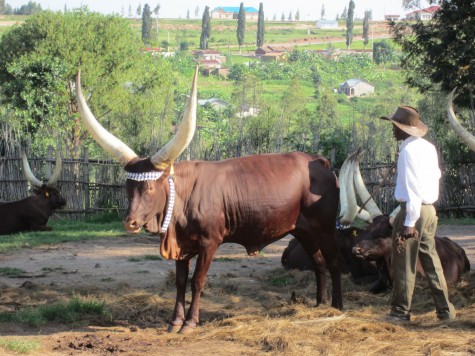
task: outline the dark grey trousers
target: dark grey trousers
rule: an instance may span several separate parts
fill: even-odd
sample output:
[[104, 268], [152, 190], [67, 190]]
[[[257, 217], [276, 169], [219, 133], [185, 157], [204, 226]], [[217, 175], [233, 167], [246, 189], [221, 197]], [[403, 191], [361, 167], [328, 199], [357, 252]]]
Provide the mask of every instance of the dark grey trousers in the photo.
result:
[[393, 230], [393, 246], [390, 272], [393, 284], [390, 315], [405, 316], [410, 315], [412, 298], [416, 279], [416, 266], [418, 258], [425, 273], [431, 289], [436, 309], [438, 319], [451, 319], [455, 318], [455, 307], [449, 302], [447, 286], [440, 260], [435, 247], [435, 235], [438, 220], [435, 209], [433, 205], [422, 205], [420, 217], [415, 226], [419, 234], [419, 239], [409, 238], [407, 239], [402, 249], [397, 243], [395, 237], [396, 233], [402, 233], [406, 214], [405, 204], [401, 204], [401, 209], [394, 221]]

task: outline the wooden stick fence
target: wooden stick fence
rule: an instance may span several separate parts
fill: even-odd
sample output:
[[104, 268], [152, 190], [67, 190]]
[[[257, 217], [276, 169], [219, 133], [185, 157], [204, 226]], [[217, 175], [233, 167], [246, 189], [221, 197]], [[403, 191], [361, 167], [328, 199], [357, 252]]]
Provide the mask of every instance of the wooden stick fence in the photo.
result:
[[[84, 151], [81, 159], [63, 158], [63, 165], [62, 174], [58, 182], [57, 186], [67, 201], [66, 208], [57, 212], [56, 216], [67, 219], [80, 219], [93, 214], [113, 211], [123, 213], [128, 205], [124, 186], [125, 174], [122, 167], [111, 159], [95, 160], [89, 159], [88, 152]], [[439, 199], [437, 207], [440, 216], [454, 216], [458, 217], [471, 216], [475, 213], [475, 164], [465, 164], [463, 165], [444, 165]], [[15, 147], [9, 147], [7, 156], [0, 156], [0, 201], [12, 201], [22, 199], [30, 195], [28, 184], [23, 175], [19, 150]], [[394, 200], [395, 175], [391, 173], [386, 181], [374, 195], [374, 199], [383, 213], [389, 213], [398, 205]], [[44, 158], [33, 157], [32, 153], [27, 150], [30, 166], [34, 174], [40, 179], [46, 179], [54, 168], [55, 154], [51, 148]], [[362, 162], [361, 167], [363, 178], [370, 193], [379, 186], [391, 165], [382, 165], [372, 166]]]

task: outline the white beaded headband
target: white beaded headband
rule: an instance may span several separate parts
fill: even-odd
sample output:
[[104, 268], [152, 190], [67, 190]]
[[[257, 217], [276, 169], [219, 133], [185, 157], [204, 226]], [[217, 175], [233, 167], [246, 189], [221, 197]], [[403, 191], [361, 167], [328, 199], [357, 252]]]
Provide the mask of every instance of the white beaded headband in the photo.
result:
[[152, 172], [136, 173], [127, 172], [127, 179], [138, 181], [156, 180], [158, 179], [163, 175], [164, 171], [150, 171]]

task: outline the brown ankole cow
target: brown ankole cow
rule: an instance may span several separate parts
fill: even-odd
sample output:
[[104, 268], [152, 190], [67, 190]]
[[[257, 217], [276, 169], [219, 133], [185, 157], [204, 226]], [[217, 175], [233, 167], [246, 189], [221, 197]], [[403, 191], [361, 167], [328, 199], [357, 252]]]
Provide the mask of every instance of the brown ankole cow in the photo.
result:
[[[317, 284], [316, 298], [318, 304], [327, 302], [326, 266], [329, 270], [332, 280], [332, 307], [342, 308], [340, 264], [336, 246], [334, 225], [338, 207], [339, 188], [337, 179], [330, 169], [325, 157], [297, 152], [281, 154], [263, 154], [217, 161], [190, 161], [174, 162], [192, 140], [196, 126], [197, 82], [198, 71], [196, 71], [182, 122], [172, 140], [156, 153], [146, 158], [140, 158], [125, 144], [102, 127], [91, 112], [82, 93], [79, 71], [76, 80], [78, 106], [84, 125], [97, 142], [121, 163], [127, 173], [126, 187], [129, 204], [123, 225], [129, 233], [137, 233], [143, 227], [151, 233], [160, 235], [160, 251], [162, 256], [176, 261], [176, 278], [177, 296], [169, 331], [185, 333], [193, 331], [199, 321], [199, 304], [207, 273], [214, 255], [221, 243], [238, 243], [245, 247], [249, 255], [254, 255], [267, 245], [289, 234], [293, 234], [302, 244], [313, 260]], [[188, 277], [190, 260], [196, 256], [196, 264], [191, 284], [192, 296], [191, 305], [185, 315], [185, 293]]]

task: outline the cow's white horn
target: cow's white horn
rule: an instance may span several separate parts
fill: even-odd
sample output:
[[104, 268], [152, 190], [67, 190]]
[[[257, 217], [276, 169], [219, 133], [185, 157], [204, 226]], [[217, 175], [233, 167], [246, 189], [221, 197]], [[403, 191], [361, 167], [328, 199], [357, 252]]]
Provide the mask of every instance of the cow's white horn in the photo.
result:
[[351, 224], [354, 220], [357, 214], [358, 210], [353, 180], [353, 174], [352, 162], [351, 164], [353, 153], [345, 160], [340, 170], [339, 181], [340, 179], [340, 202], [341, 206], [340, 215], [340, 222], [344, 225]]
[[371, 217], [371, 222], [375, 217], [383, 215], [383, 214], [380, 210], [375, 202], [371, 196], [364, 183], [359, 166], [359, 151], [354, 158], [354, 162], [353, 167], [354, 173], [353, 177], [356, 191], [360, 198], [365, 209], [367, 210]]
[[456, 117], [454, 112], [453, 105], [453, 100], [455, 89], [448, 95], [448, 101], [447, 108], [448, 120], [450, 124], [454, 130], [461, 140], [465, 142], [472, 151], [475, 151], [475, 137], [467, 130], [462, 126]]
[[81, 74], [79, 69], [76, 79], [76, 96], [80, 115], [85, 126], [88, 131], [97, 143], [105, 150], [118, 160], [121, 165], [124, 166], [137, 156], [132, 149], [129, 148], [126, 144], [106, 130], [97, 120], [92, 113], [82, 93], [80, 74]]
[[62, 170], [62, 161], [59, 150], [57, 153], [57, 155], [56, 162], [54, 171], [53, 172], [47, 183], [47, 186], [51, 187], [52, 186], [57, 182], [61, 174]]
[[27, 180], [31, 185], [39, 188], [43, 186], [43, 182], [36, 178], [34, 174], [32, 172], [27, 159], [26, 155], [22, 149], [21, 153], [21, 157], [23, 165], [23, 171], [24, 175]]
[[151, 161], [157, 169], [164, 169], [184, 151], [191, 141], [195, 132], [196, 124], [197, 96], [197, 87], [198, 67], [196, 67], [193, 80], [191, 92], [187, 102], [182, 121], [174, 137], [169, 142], [150, 158]]

